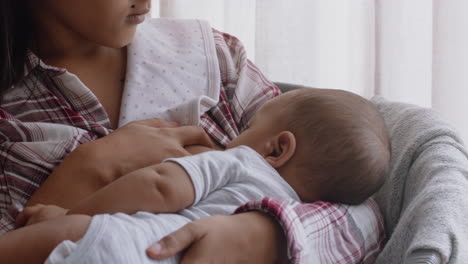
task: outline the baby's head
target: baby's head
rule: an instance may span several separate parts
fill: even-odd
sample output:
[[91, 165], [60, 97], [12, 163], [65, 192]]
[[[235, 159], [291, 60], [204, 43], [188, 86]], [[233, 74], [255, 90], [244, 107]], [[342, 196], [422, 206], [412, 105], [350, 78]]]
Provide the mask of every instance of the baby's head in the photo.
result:
[[376, 108], [367, 100], [350, 92], [326, 89], [299, 89], [274, 98], [268, 102], [259, 109], [249, 124], [249, 128], [231, 143], [228, 148], [243, 145], [249, 146], [263, 156], [295, 190], [303, 202], [313, 202], [319, 200], [349, 204], [358, 204], [364, 201], [378, 190], [382, 185], [389, 166], [390, 156], [390, 144], [386, 128], [383, 120]]

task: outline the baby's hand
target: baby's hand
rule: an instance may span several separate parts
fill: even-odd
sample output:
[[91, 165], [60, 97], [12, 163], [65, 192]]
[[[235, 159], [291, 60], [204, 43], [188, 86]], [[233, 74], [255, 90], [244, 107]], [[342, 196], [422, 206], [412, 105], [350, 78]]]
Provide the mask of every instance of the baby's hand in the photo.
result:
[[41, 222], [55, 218], [66, 215], [69, 210], [53, 205], [46, 205], [38, 204], [30, 207], [26, 207], [17, 217], [16, 220], [16, 227], [18, 228], [24, 226], [35, 224]]

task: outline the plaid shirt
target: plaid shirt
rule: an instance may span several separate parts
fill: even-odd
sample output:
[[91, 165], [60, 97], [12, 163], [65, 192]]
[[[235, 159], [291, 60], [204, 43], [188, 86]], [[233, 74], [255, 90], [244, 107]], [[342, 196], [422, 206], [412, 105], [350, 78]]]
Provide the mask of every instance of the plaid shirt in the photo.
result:
[[[31, 52], [28, 57], [29, 63], [23, 80], [16, 86], [6, 91], [0, 101], [0, 235], [13, 229], [15, 217], [34, 192], [62, 160], [79, 145], [106, 136], [112, 132], [109, 120], [104, 109], [89, 89], [84, 89], [82, 84], [78, 85], [79, 81], [64, 70], [45, 65]], [[287, 236], [289, 253], [291, 263], [372, 263], [381, 249], [384, 235], [382, 220], [376, 204], [371, 200], [360, 206], [355, 207], [343, 206], [320, 202], [312, 204], [305, 204], [266, 198], [261, 201], [251, 201], [236, 211], [260, 210], [275, 216], [282, 226]], [[243, 130], [254, 113], [264, 102], [280, 94], [279, 89], [265, 78], [258, 69], [247, 59], [244, 47], [235, 37], [213, 30], [222, 80], [219, 104], [201, 117], [201, 126], [222, 145], [226, 145]]]

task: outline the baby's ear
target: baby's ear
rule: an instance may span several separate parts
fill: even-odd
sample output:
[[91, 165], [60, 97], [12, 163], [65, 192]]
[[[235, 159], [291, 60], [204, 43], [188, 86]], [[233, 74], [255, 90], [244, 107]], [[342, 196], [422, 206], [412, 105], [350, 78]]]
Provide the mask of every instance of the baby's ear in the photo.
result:
[[280, 168], [284, 165], [294, 156], [296, 149], [296, 141], [295, 137], [293, 133], [289, 131], [283, 131], [274, 137], [269, 143], [268, 149], [268, 153], [265, 158], [265, 159], [270, 165], [276, 169]]

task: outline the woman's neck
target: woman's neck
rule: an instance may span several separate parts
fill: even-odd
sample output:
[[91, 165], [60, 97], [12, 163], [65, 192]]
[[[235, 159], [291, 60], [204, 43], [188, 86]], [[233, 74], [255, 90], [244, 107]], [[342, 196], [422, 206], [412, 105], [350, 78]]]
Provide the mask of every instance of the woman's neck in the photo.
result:
[[37, 19], [36, 28], [37, 35], [35, 48], [32, 49], [39, 57], [47, 63], [56, 66], [61, 66], [62, 62], [70, 60], [83, 59], [87, 60], [92, 59], [92, 60], [120, 49], [117, 49], [106, 47], [84, 38], [77, 32], [75, 32], [58, 21], [44, 15]]

